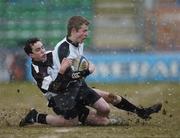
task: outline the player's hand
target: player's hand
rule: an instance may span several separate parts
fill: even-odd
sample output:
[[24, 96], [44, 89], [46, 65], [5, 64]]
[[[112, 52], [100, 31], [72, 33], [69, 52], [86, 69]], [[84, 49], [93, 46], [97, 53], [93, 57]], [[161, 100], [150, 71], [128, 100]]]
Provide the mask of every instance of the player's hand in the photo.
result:
[[93, 63], [89, 62], [89, 72], [92, 73], [95, 71], [95, 65]]
[[64, 58], [61, 63], [60, 69], [59, 73], [64, 74], [67, 68], [69, 68], [72, 64], [72, 59]]

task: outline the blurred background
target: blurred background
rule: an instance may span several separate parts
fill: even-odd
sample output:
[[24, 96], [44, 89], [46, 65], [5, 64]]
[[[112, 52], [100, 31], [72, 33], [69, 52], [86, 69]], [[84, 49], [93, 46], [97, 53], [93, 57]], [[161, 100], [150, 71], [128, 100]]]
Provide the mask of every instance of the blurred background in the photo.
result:
[[85, 41], [85, 54], [96, 66], [96, 72], [88, 78], [88, 82], [113, 83], [145, 82], [147, 83], [156, 81], [161, 82], [180, 82], [180, 6], [180, 0], [1, 0], [0, 5], [0, 82], [23, 81], [32, 81], [30, 65], [30, 61], [23, 51], [23, 44], [25, 40], [31, 37], [40, 37], [48, 50], [53, 50], [54, 46], [66, 35], [66, 27], [67, 21], [71, 16], [78, 15], [82, 15], [91, 21], [89, 38]]

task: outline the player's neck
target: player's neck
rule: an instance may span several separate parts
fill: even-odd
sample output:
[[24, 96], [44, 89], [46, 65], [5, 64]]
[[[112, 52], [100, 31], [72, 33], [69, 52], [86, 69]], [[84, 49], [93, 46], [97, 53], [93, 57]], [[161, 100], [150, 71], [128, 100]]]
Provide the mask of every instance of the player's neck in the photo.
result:
[[78, 42], [75, 36], [71, 35], [72, 36], [68, 36], [68, 39], [72, 41], [74, 43], [78, 43]]
[[70, 42], [71, 43], [75, 46], [78, 46], [79, 44], [79, 43], [75, 37], [71, 36], [69, 36], [68, 39]]

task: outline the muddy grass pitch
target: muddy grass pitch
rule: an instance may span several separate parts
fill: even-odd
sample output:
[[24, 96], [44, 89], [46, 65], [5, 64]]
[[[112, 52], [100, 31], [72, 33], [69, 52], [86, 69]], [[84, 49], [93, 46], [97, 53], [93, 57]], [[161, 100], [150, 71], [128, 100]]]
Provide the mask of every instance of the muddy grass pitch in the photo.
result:
[[100, 137], [107, 138], [180, 138], [180, 116], [179, 118], [180, 110], [180, 84], [174, 83], [159, 83], [137, 84], [113, 84], [109, 85], [105, 84], [91, 84], [90, 86], [98, 88], [112, 92], [112, 93], [121, 95], [125, 97], [129, 100], [137, 105], [146, 107], [155, 103], [160, 102], [163, 104], [162, 110], [157, 114], [153, 114], [151, 120], [147, 121], [140, 119], [135, 115], [131, 113], [128, 113], [111, 106], [112, 108], [110, 116], [117, 117], [121, 117], [129, 121], [129, 126], [110, 126], [102, 127], [88, 126], [66, 127], [53, 127], [46, 125], [38, 125], [38, 124], [21, 128], [18, 126], [20, 120], [29, 109], [34, 108], [41, 112], [55, 114], [46, 106], [47, 101], [45, 99], [39, 91], [36, 86], [31, 83], [22, 83], [6, 83], [0, 84], [0, 138], [24, 138], [28, 137], [37, 138], [102, 138]]

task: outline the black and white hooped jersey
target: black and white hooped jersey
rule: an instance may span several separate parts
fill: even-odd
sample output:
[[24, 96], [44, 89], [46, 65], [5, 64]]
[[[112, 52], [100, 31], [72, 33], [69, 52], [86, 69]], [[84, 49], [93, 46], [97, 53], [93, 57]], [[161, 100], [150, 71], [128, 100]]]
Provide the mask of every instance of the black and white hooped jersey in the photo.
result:
[[46, 92], [58, 93], [59, 90], [63, 88], [62, 75], [58, 73], [59, 71], [54, 69], [54, 64], [55, 60], [52, 55], [52, 52], [50, 51], [46, 53], [47, 55], [47, 60], [45, 62], [33, 61], [32, 59], [32, 63], [31, 67], [32, 71], [32, 75], [37, 84], [37, 85], [44, 94], [48, 93]]

